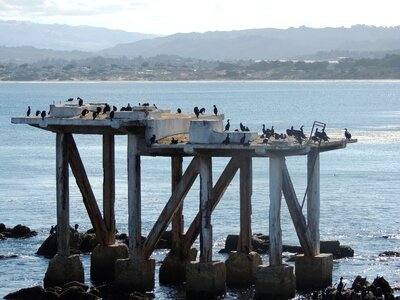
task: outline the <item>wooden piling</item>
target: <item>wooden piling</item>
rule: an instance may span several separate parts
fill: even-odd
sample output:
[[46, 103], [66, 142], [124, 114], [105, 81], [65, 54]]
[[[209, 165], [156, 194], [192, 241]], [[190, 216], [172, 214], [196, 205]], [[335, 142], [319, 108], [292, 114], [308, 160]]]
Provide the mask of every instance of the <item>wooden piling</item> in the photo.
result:
[[307, 157], [308, 184], [309, 185], [307, 197], [307, 220], [309, 231], [310, 231], [311, 239], [313, 245], [312, 249], [313, 251], [312, 255], [315, 256], [320, 254], [320, 234], [319, 230], [320, 214], [320, 164], [319, 153], [318, 149], [312, 149]]
[[212, 190], [212, 168], [211, 157], [200, 155], [199, 158], [200, 188], [200, 213], [201, 217], [200, 242], [200, 262], [203, 263], [212, 261], [212, 236], [211, 213], [211, 201], [212, 196], [210, 195]]
[[57, 254], [61, 256], [70, 256], [70, 235], [69, 212], [69, 179], [68, 156], [67, 138], [65, 133], [61, 132], [57, 132], [56, 137], [56, 179], [57, 201]]
[[[183, 211], [183, 202], [177, 210], [174, 215], [172, 221], [172, 234], [171, 239], [172, 243], [171, 247], [171, 251], [175, 253], [175, 252], [180, 251], [181, 247], [182, 237], [184, 228]], [[171, 192], [173, 193], [182, 177], [182, 166], [183, 158], [179, 156], [177, 157], [173, 156], [171, 159]]]
[[251, 206], [252, 184], [252, 157], [247, 157], [245, 158], [241, 158], [240, 175], [240, 232], [238, 246], [237, 251], [239, 252], [248, 254], [252, 250], [251, 239]]
[[269, 178], [270, 198], [269, 221], [269, 254], [270, 266], [282, 266], [282, 233], [281, 228], [280, 215], [282, 192], [282, 179], [283, 157], [271, 157], [269, 160]]
[[127, 158], [128, 180], [128, 225], [129, 239], [130, 257], [135, 258], [141, 256], [142, 252], [141, 237], [141, 163], [140, 156], [138, 153], [138, 137], [132, 134], [128, 134]]
[[103, 137], [103, 216], [105, 225], [107, 230], [106, 241], [107, 245], [111, 245], [115, 243], [115, 213], [114, 209], [115, 201], [115, 156], [114, 135], [109, 135], [105, 134]]

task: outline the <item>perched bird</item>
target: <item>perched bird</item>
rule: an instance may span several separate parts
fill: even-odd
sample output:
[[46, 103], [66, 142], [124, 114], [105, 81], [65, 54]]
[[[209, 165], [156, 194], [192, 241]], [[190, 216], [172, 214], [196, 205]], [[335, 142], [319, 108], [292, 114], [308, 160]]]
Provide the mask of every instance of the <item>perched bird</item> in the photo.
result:
[[223, 144], [229, 144], [230, 142], [230, 138], [228, 133], [225, 139], [222, 143]]
[[230, 118], [229, 120], [228, 118], [227, 123], [225, 126], [225, 131], [228, 131], [230, 128]]
[[29, 117], [31, 112], [31, 108], [32, 107], [28, 106], [28, 109], [26, 113], [26, 116]]
[[245, 142], [246, 134], [243, 134], [243, 136], [240, 140], [240, 144], [244, 144]]
[[128, 103], [127, 107], [124, 109], [127, 111], [132, 111], [133, 110], [129, 103]]
[[117, 111], [117, 107], [115, 106], [113, 106], [113, 111]]
[[263, 142], [261, 143], [266, 144], [268, 143], [268, 138], [263, 139]]
[[328, 141], [330, 139], [327, 135], [324, 128], [322, 130], [322, 138], [324, 141]]
[[35, 114], [35, 116], [39, 116], [41, 113], [40, 109], [39, 111], [38, 109]]
[[274, 126], [272, 126], [270, 130], [270, 134], [273, 135], [274, 135], [275, 131], [274, 133]]
[[96, 110], [94, 113], [93, 111], [92, 117], [93, 115], [93, 120], [95, 120], [98, 114], [98, 113]]
[[343, 281], [342, 283], [343, 277], [341, 277], [339, 282], [337, 286], [337, 290], [340, 292], [341, 292], [344, 286]]
[[96, 110], [97, 114], [100, 114], [102, 110], [102, 108], [101, 107], [97, 107]]
[[88, 113], [89, 113], [89, 110], [88, 109], [84, 109], [81, 113], [82, 118], [83, 117]]
[[156, 109], [158, 109], [156, 105], [157, 104], [153, 104], [153, 107]]
[[194, 108], [194, 112], [197, 118], [199, 117], [200, 112], [198, 107], [196, 105]]
[[266, 136], [267, 132], [266, 127], [265, 129], [265, 124], [263, 124], [262, 127], [262, 131], [264, 136]]
[[55, 233], [55, 229], [54, 226], [51, 226], [50, 232], [50, 236], [51, 235]]
[[75, 224], [74, 228], [76, 232], [78, 230], [79, 224]]
[[245, 131], [246, 128], [242, 123], [241, 121], [240, 123], [239, 126], [240, 124], [240, 129], [241, 131]]
[[71, 98], [68, 98], [67, 101], [69, 102], [71, 102], [75, 99]]
[[43, 121], [46, 116], [46, 112], [44, 109], [41, 113], [41, 117]]
[[175, 137], [173, 137], [170, 143], [171, 144], [178, 144], [179, 140], [174, 138]]
[[181, 114], [182, 112], [182, 111], [179, 107], [177, 110], [177, 114]]
[[81, 106], [83, 105], [83, 99], [79, 97], [77, 97], [78, 101], [78, 105]]
[[156, 142], [156, 137], [154, 133], [150, 139], [150, 143], [153, 144]]
[[205, 109], [204, 107], [200, 109], [199, 112], [200, 114], [204, 114], [206, 110]]
[[106, 103], [104, 109], [103, 107], [103, 112], [104, 114], [110, 111], [111, 111], [111, 107]]
[[347, 129], [346, 127], [345, 129], [345, 133], [344, 134], [346, 139], [349, 140], [350, 140], [352, 135], [351, 134]]
[[216, 106], [217, 105], [213, 105], [213, 109], [214, 107], [213, 111], [216, 116], [217, 116], [218, 112], [218, 110]]
[[112, 121], [114, 117], [115, 111], [114, 110], [110, 112], [109, 117], [111, 121]]

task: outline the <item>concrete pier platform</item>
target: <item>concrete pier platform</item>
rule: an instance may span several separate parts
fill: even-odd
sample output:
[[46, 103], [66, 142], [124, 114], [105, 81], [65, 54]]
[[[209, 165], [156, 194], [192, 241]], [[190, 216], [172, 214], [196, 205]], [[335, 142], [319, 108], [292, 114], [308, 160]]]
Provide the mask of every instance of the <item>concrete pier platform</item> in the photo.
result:
[[91, 280], [95, 282], [110, 282], [114, 280], [115, 276], [115, 264], [116, 260], [121, 259], [125, 259], [129, 257], [128, 248], [125, 244], [117, 244], [105, 246], [100, 244], [96, 246], [91, 255], [91, 269], [90, 267]]
[[186, 265], [192, 261], [196, 260], [197, 253], [197, 249], [193, 248], [189, 251], [189, 255], [187, 257], [183, 257], [175, 253], [168, 253], [160, 267], [159, 276], [159, 282], [163, 284], [178, 284], [182, 283], [186, 281]]
[[292, 266], [285, 265], [279, 266], [270, 266], [263, 265], [259, 266], [256, 274], [255, 293], [255, 299], [289, 299], [295, 297], [296, 285], [296, 281]]
[[319, 254], [319, 255], [312, 257], [311, 256], [297, 255], [295, 259], [295, 263], [296, 285], [297, 289], [301, 291], [309, 291], [326, 288], [332, 284], [333, 258], [332, 254]]
[[115, 264], [115, 279], [113, 284], [114, 288], [121, 290], [125, 292], [135, 292], [133, 291], [143, 292], [152, 291], [154, 288], [154, 283], [155, 261], [154, 259], [145, 260], [140, 258], [133, 259], [129, 258], [127, 259], [118, 259]]
[[190, 299], [213, 299], [224, 295], [226, 291], [226, 268], [224, 262], [213, 261], [215, 262], [208, 262], [204, 263], [198, 262], [191, 262], [186, 265], [186, 297]]
[[258, 266], [262, 264], [262, 260], [260, 256], [257, 252], [250, 252], [249, 254], [233, 251], [229, 253], [229, 258], [225, 261], [227, 276], [226, 281], [228, 286], [235, 287], [241, 287], [250, 286], [255, 283], [256, 279], [256, 274]]
[[79, 255], [71, 255], [69, 256], [57, 255], [52, 259], [50, 260], [48, 268], [45, 274], [44, 281], [44, 287], [62, 286], [67, 283], [72, 281], [76, 281], [84, 283], [84, 271], [82, 263], [80, 260]]

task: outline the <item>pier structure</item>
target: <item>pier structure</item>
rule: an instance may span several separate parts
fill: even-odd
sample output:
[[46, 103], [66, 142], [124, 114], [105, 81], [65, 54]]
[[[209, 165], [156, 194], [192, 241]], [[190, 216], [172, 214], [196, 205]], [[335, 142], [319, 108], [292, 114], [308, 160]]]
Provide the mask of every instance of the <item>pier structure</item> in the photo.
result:
[[[111, 118], [110, 111], [93, 116], [93, 111], [104, 109], [105, 104], [52, 105], [48, 117], [12, 117], [12, 124], [26, 124], [56, 133], [57, 247], [57, 254], [50, 262], [44, 280], [45, 286], [57, 285], [74, 280], [84, 281], [83, 268], [78, 256], [71, 254], [69, 248], [69, 166], [74, 176], [99, 244], [91, 256], [91, 280], [112, 281], [114, 286], [127, 291], [151, 291], [154, 287], [155, 261], [151, 257], [157, 243], [170, 224], [172, 224], [172, 246], [160, 269], [160, 282], [173, 284], [186, 282], [186, 295], [206, 298], [224, 294], [227, 286], [249, 286], [255, 283], [256, 297], [293, 297], [296, 289], [303, 290], [322, 288], [332, 284], [332, 255], [321, 254], [319, 249], [320, 188], [319, 184], [320, 152], [344, 148], [349, 141], [342, 139], [332, 139], [326, 141], [306, 139], [302, 143], [294, 139], [276, 140], [272, 137], [267, 141], [255, 132], [223, 131], [223, 115], [209, 115], [179, 114], [151, 107], [135, 107], [130, 111], [115, 111]], [[141, 156], [163, 156], [171, 158], [171, 194], [157, 220], [146, 237], [142, 239], [141, 210]], [[240, 174], [240, 231], [237, 251], [231, 252], [226, 262], [215, 261], [212, 256], [213, 244], [212, 213], [238, 170]], [[252, 251], [251, 234], [252, 160], [255, 156], [269, 159], [269, 264], [264, 266], [259, 255]], [[128, 221], [129, 247], [115, 242], [115, 216], [114, 212], [115, 192], [114, 135], [127, 135], [128, 203]], [[101, 134], [103, 141], [103, 211], [99, 208], [74, 139], [75, 134]], [[282, 238], [280, 213], [283, 194], [304, 254], [296, 257], [295, 269], [282, 263]], [[303, 204], [297, 197], [286, 163], [285, 157], [307, 155], [307, 216], [303, 214]], [[183, 201], [198, 176], [200, 180], [199, 211], [184, 234]], [[216, 157], [230, 157], [229, 161], [219, 178], [214, 182], [212, 176], [212, 160]], [[187, 168], [183, 171], [182, 162], [184, 157], [192, 158]], [[192, 248], [193, 244], [200, 236], [200, 250]], [[87, 114], [81, 114], [84, 109], [89, 110]]]

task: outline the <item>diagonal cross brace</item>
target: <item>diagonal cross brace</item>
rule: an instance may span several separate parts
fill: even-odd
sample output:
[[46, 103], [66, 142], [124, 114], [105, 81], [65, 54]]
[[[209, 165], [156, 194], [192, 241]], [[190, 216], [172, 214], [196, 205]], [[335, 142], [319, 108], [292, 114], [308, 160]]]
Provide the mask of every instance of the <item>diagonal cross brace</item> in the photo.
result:
[[307, 225], [306, 221], [299, 203], [289, 174], [287, 166], [284, 160], [282, 172], [283, 173], [282, 184], [282, 189], [289, 211], [297, 234], [301, 245], [305, 255], [308, 256], [315, 256], [318, 252], [314, 245], [316, 244], [312, 240], [309, 229]]

